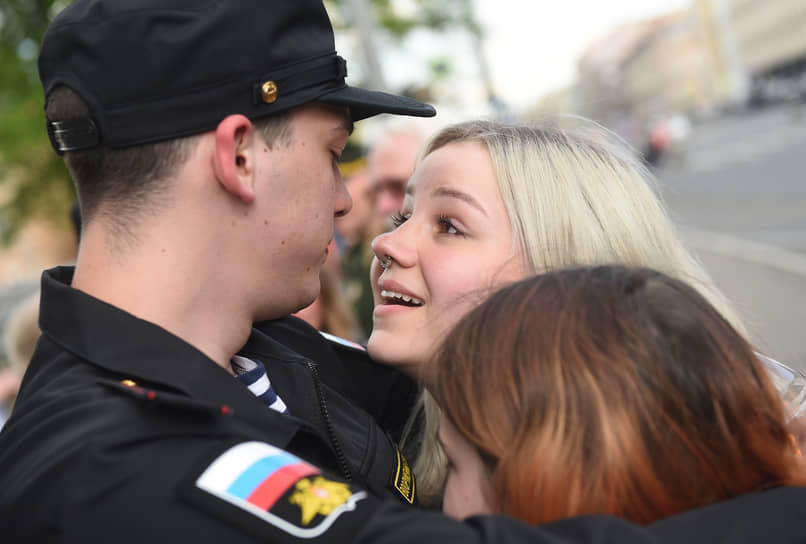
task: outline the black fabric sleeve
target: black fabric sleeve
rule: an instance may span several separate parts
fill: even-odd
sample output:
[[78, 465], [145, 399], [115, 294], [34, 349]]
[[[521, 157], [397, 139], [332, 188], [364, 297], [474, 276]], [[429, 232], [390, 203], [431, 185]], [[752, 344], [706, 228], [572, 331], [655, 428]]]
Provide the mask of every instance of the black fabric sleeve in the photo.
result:
[[518, 520], [504, 516], [477, 516], [460, 523], [436, 512], [408, 509], [389, 502], [380, 506], [368, 520], [354, 540], [358, 544], [409, 544], [413, 542], [436, 542], [448, 544], [651, 544], [662, 542], [646, 529], [613, 517], [605, 516], [589, 516], [569, 519], [541, 526], [532, 526]]
[[281, 319], [256, 323], [254, 328], [300, 354], [318, 363], [320, 378], [329, 386], [371, 415], [382, 429], [388, 432], [393, 440], [399, 442], [403, 428], [416, 403], [419, 392], [418, 384], [395, 368], [374, 362], [365, 351], [344, 346], [327, 340], [314, 328], [302, 320], [292, 316]]

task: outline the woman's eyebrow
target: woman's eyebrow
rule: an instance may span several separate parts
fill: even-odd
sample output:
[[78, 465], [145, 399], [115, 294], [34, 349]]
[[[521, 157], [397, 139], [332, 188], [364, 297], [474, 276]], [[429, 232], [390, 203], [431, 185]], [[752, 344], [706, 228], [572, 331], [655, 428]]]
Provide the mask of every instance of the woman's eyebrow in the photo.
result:
[[488, 216], [485, 210], [479, 202], [469, 194], [454, 188], [442, 186], [440, 186], [433, 189], [431, 193], [431, 197], [445, 197], [459, 199], [478, 209], [483, 215]]

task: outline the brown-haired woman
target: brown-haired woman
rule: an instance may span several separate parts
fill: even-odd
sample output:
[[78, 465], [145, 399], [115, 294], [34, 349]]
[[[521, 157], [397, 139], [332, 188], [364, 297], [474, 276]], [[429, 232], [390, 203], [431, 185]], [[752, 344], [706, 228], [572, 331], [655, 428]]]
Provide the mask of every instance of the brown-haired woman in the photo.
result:
[[445, 340], [429, 368], [435, 381], [433, 392], [443, 410], [439, 435], [450, 461], [444, 504], [445, 512], [458, 517], [487, 512], [506, 513], [534, 524], [577, 515], [607, 513], [642, 524], [731, 497], [779, 486], [806, 486], [804, 465], [786, 425], [782, 404], [753, 349], [699, 293], [684, 283], [650, 269], [615, 266], [557, 270], [509, 285], [463, 318]]

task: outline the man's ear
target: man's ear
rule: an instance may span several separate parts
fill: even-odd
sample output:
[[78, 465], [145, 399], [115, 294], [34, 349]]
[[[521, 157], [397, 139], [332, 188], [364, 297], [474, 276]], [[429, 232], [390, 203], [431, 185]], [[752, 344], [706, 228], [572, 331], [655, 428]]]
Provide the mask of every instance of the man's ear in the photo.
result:
[[220, 122], [215, 131], [215, 143], [214, 166], [217, 178], [224, 189], [247, 204], [252, 203], [255, 197], [254, 186], [254, 173], [255, 163], [252, 148], [252, 140], [255, 136], [254, 126], [248, 118], [238, 113], [227, 117]]

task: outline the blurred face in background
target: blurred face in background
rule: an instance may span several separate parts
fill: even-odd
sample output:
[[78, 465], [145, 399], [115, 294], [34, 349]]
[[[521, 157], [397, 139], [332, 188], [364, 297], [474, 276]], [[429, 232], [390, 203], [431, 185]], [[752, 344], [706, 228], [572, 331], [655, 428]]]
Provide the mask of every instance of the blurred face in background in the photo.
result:
[[370, 239], [384, 230], [385, 219], [376, 212], [375, 201], [376, 194], [372, 185], [368, 168], [363, 168], [353, 174], [345, 180], [347, 189], [352, 199], [353, 205], [350, 213], [337, 218], [335, 224], [337, 230], [348, 245], [352, 246], [364, 239]]
[[[484, 299], [495, 286], [524, 277], [526, 269], [519, 255], [513, 253], [512, 231], [486, 145], [476, 142], [456, 142], [437, 149], [425, 157], [413, 175], [395, 229], [376, 238], [372, 245], [376, 256], [371, 272], [375, 305], [373, 330], [368, 343], [370, 353], [377, 361], [396, 366], [416, 378], [425, 379], [420, 372], [421, 367], [430, 357], [435, 347], [458, 319]], [[377, 261], [391, 257], [391, 265], [384, 270]]]
[[375, 207], [378, 214], [384, 217], [388, 217], [399, 212], [403, 204], [405, 190], [408, 182], [415, 168], [418, 154], [422, 143], [421, 136], [412, 130], [399, 130], [387, 134], [372, 150], [368, 157], [370, 178], [375, 197]]

